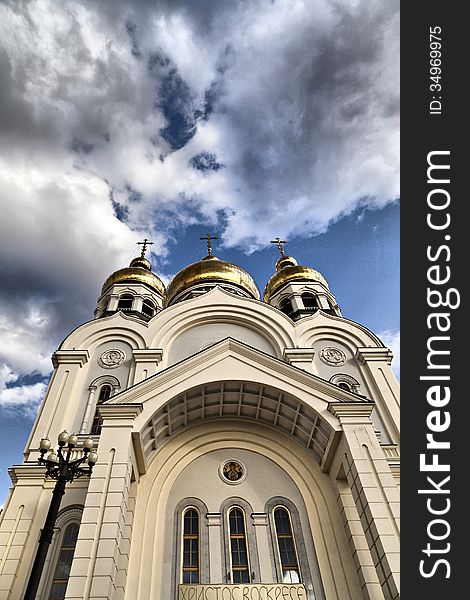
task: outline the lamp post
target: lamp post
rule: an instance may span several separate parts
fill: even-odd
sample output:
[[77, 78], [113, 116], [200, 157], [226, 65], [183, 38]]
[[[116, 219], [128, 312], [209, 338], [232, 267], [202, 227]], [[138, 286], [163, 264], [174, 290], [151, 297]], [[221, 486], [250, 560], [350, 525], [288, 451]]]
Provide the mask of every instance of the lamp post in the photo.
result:
[[[46, 476], [56, 480], [51, 501], [44, 526], [42, 530], [36, 555], [25, 594], [23, 600], [35, 600], [49, 546], [52, 540], [56, 520], [65, 490], [66, 483], [85, 475], [90, 476], [97, 459], [97, 455], [93, 450], [93, 440], [89, 438], [85, 439], [82, 446], [83, 454], [79, 459], [71, 460], [72, 453], [77, 444], [78, 439], [76, 435], [69, 435], [66, 430], [58, 435], [58, 451], [51, 450], [50, 454], [45, 459], [45, 454], [51, 449], [51, 441], [46, 438], [41, 439], [40, 446], [41, 455], [37, 462], [46, 467]], [[89, 467], [83, 468], [81, 466], [86, 461]]]

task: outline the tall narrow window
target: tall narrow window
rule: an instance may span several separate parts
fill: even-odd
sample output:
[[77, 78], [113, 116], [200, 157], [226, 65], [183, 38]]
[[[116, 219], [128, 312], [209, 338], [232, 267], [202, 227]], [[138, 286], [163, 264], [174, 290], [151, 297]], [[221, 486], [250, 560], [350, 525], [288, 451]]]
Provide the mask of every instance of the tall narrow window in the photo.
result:
[[289, 513], [285, 508], [276, 508], [274, 512], [274, 517], [278, 547], [282, 571], [282, 583], [300, 583], [300, 575], [294, 541]]
[[238, 508], [233, 508], [229, 514], [229, 525], [230, 547], [232, 574], [232, 583], [250, 583], [250, 576], [248, 556], [245, 529], [245, 523], [243, 511]]
[[[97, 401], [97, 406], [103, 403], [110, 398], [112, 391], [111, 385], [104, 385], [100, 388], [100, 392]], [[96, 409], [90, 433], [93, 434], [99, 434], [101, 431], [101, 419], [97, 409]]]
[[184, 512], [183, 521], [183, 550], [182, 573], [182, 582], [185, 584], [194, 584], [199, 583], [199, 514], [197, 510], [193, 508], [189, 508]]
[[72, 562], [78, 535], [79, 527], [78, 523], [72, 523], [66, 528], [62, 542], [49, 595], [49, 600], [64, 600]]

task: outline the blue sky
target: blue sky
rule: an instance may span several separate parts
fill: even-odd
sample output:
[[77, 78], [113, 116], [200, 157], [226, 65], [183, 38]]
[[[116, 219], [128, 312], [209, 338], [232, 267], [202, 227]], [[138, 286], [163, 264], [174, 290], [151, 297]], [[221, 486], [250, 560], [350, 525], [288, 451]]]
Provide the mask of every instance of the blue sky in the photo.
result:
[[137, 253], [137, 241], [146, 237], [153, 240], [152, 255], [156, 272], [166, 281], [182, 267], [204, 256], [204, 245], [198, 238], [209, 230], [220, 237], [213, 250], [219, 257], [239, 264], [252, 274], [261, 290], [274, 269], [277, 253], [270, 240], [277, 236], [289, 240], [285, 251], [324, 274], [345, 315], [377, 332], [399, 354], [399, 168], [398, 3], [375, 0], [254, 0], [250, 3], [177, 0], [111, 2], [34, 0], [0, 5], [0, 243], [0, 416], [4, 431], [0, 470], [0, 503], [4, 500], [9, 483], [7, 467], [18, 462], [51, 372], [51, 353], [76, 325], [90, 319], [103, 281], [113, 271], [126, 265]]

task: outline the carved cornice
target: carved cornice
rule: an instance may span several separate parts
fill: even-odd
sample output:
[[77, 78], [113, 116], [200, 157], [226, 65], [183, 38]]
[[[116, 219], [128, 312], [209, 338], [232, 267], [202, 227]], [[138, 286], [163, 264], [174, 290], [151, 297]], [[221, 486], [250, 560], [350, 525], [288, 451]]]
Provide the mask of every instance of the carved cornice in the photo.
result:
[[385, 361], [389, 365], [392, 363], [393, 354], [391, 350], [387, 348], [383, 347], [375, 347], [377, 348], [369, 347], [364, 347], [362, 348], [357, 348], [355, 356], [358, 361], [364, 364], [367, 362], [376, 361]]
[[81, 367], [87, 363], [89, 359], [89, 354], [88, 350], [57, 350], [52, 356], [52, 361], [54, 368], [57, 368], [59, 364], [77, 364]]
[[289, 364], [302, 363], [306, 363], [310, 364], [313, 360], [315, 353], [314, 349], [308, 348], [285, 348], [283, 352], [283, 357], [285, 361]]
[[163, 349], [157, 349], [137, 349], [133, 350], [133, 356], [136, 363], [149, 362], [154, 362], [158, 365], [161, 361], [163, 356]]
[[334, 402], [329, 404], [328, 410], [338, 418], [341, 423], [347, 422], [351, 422], [350, 420], [352, 417], [356, 423], [359, 420], [365, 422], [370, 422], [370, 416], [372, 411], [375, 406], [373, 402], [355, 403], [357, 402]]
[[100, 415], [104, 419], [110, 419], [119, 420], [130, 419], [134, 420], [143, 410], [143, 405], [140, 403], [126, 404], [106, 404], [98, 405], [97, 409]]

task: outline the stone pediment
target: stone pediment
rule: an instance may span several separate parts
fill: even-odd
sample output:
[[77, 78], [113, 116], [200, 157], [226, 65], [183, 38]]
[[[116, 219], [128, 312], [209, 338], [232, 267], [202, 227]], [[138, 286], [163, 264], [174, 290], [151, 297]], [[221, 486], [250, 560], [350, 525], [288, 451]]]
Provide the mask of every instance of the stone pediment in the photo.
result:
[[116, 395], [103, 405], [102, 415], [117, 418], [121, 408], [126, 413], [135, 405], [137, 409], [132, 433], [140, 471], [144, 472], [159, 450], [172, 436], [189, 427], [213, 420], [247, 420], [280, 430], [311, 451], [319, 463], [325, 466], [325, 456], [335, 448], [341, 434], [341, 426], [338, 418], [330, 408], [336, 405], [356, 405], [370, 411], [374, 404], [331, 383], [232, 339], [227, 338], [164, 370]]
[[231, 338], [226, 338], [132, 386], [112, 397], [106, 404], [125, 404], [137, 402], [144, 405], [159, 396], [166, 395], [167, 390], [171, 390], [173, 396], [180, 392], [204, 383], [228, 380], [254, 381], [282, 389], [289, 388], [289, 392], [304, 397], [308, 396], [318, 410], [326, 411], [330, 402], [371, 402], [365, 398], [347, 391], [318, 376], [307, 372]]

